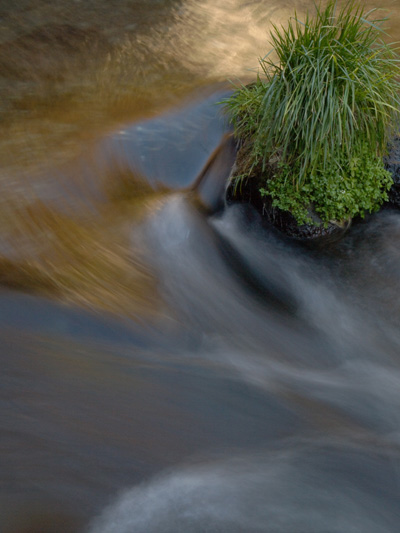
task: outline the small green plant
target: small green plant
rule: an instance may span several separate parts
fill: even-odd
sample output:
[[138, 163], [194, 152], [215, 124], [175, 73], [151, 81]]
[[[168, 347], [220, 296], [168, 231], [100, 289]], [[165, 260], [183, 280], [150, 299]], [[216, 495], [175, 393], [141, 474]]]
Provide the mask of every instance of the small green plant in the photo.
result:
[[225, 101], [237, 138], [241, 140], [244, 155], [238, 173], [246, 178], [262, 173], [264, 183], [260, 194], [271, 197], [274, 206], [290, 211], [299, 223], [310, 222], [308, 211], [313, 208], [325, 224], [331, 221], [341, 222], [354, 216], [378, 209], [387, 196], [391, 178], [384, 167], [382, 158], [398, 121], [400, 65], [396, 50], [382, 41], [382, 25], [385, 19], [372, 19], [373, 11], [366, 13], [361, 5], [352, 0], [339, 10], [336, 1], [330, 0], [324, 9], [317, 6], [314, 19], [307, 15], [303, 23], [296, 16], [290, 20], [287, 28], [274, 26], [270, 36], [277, 59], [273, 61], [271, 53], [260, 60], [261, 73], [253, 84], [240, 87]]

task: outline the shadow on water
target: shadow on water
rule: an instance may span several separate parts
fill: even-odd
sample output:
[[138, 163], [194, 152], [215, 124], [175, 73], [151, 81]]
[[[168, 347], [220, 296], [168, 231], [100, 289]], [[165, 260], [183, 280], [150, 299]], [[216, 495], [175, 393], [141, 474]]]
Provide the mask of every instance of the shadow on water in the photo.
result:
[[[88, 64], [102, 77], [100, 39], [114, 60], [119, 49], [121, 63], [110, 67], [118, 83], [143, 70], [141, 80], [148, 79], [134, 103], [122, 96], [99, 113], [104, 119], [98, 139], [86, 139], [81, 149], [38, 169], [35, 149], [27, 153], [36, 163], [19, 175], [11, 165], [0, 181], [2, 194], [0, 216], [0, 331], [2, 370], [0, 381], [0, 529], [6, 533], [232, 532], [311, 533], [397, 533], [400, 528], [400, 336], [399, 331], [400, 213], [384, 211], [352, 227], [345, 237], [325, 250], [305, 248], [274, 231], [249, 205], [224, 205], [224, 187], [234, 159], [234, 147], [226, 121], [215, 103], [226, 93], [220, 82], [235, 64], [232, 74], [244, 73], [244, 61], [264, 40], [264, 25], [295, 6], [304, 9], [309, 2], [290, 2], [281, 5], [233, 0], [223, 8], [204, 2], [161, 2], [159, 18], [151, 22], [142, 2], [138, 17], [139, 29], [125, 28], [126, 6], [114, 21], [110, 33], [98, 27], [101, 13], [88, 1], [82, 16], [94, 9], [92, 28], [80, 30], [62, 40], [54, 32], [22, 25], [48, 12], [44, 1], [8, 25], [7, 47], [16, 47], [22, 77], [32, 75], [26, 59], [35, 34], [43, 36], [34, 51], [45, 62], [37, 67], [43, 70], [75, 40], [96, 31], [100, 34], [96, 62], [78, 54], [69, 58], [72, 78]], [[154, 90], [160, 79], [144, 63], [165, 45], [164, 75], [170, 66], [164, 106], [196, 88], [180, 105], [161, 114], [154, 92], [146, 109], [145, 89]], [[12, 124], [25, 124], [28, 138], [43, 118], [38, 115], [30, 125], [20, 113], [25, 95], [9, 117]], [[58, 43], [48, 64], [37, 50], [48, 41]], [[97, 99], [86, 110], [92, 128], [96, 122]], [[192, 82], [179, 89], [180, 75], [195, 72]], [[11, 67], [2, 76], [16, 76], [0, 46], [0, 62]], [[81, 96], [79, 118], [74, 127], [82, 126], [86, 97]], [[230, 58], [224, 56], [233, 31], [237, 33]], [[56, 90], [72, 89], [72, 101], [78, 97], [67, 79]], [[133, 52], [144, 52], [128, 73]], [[43, 105], [57, 123], [60, 112]], [[126, 102], [128, 112], [124, 122], [118, 113]], [[43, 83], [43, 73], [28, 83]], [[53, 5], [56, 20], [62, 2]], [[168, 49], [166, 36], [176, 36]], [[114, 32], [124, 26], [119, 40]], [[163, 9], [170, 14], [163, 24]]]

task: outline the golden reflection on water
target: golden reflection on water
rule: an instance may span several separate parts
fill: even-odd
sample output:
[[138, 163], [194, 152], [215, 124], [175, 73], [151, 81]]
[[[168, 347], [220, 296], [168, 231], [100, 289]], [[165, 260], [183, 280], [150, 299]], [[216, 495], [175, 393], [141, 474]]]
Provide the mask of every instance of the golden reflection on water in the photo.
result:
[[[0, 264], [1, 281], [11, 286], [40, 289], [65, 299], [135, 315], [138, 308], [157, 307], [150, 272], [141, 256], [143, 250], [135, 250], [127, 235], [127, 227], [143, 214], [142, 207], [155, 193], [139, 186], [127, 201], [120, 175], [106, 177], [107, 181], [122, 184], [119, 192], [97, 205], [94, 200], [94, 215], [77, 194], [72, 213], [64, 209], [63, 214], [35, 194], [39, 188], [57, 187], [60, 165], [79, 159], [81, 153], [110, 131], [135, 119], [152, 116], [175, 104], [199, 87], [237, 79], [245, 81], [253, 77], [258, 58], [269, 50], [268, 39], [271, 23], [284, 24], [296, 9], [300, 18], [314, 4], [310, 0], [264, 1], [227, 0], [219, 5], [210, 0], [166, 1], [162, 3], [135, 1], [89, 1], [81, 3], [20, 0], [0, 6], [0, 176], [1, 227], [0, 240], [3, 257]], [[391, 41], [400, 40], [400, 8], [396, 0], [379, 0], [365, 3], [367, 8], [381, 7], [383, 15], [390, 15], [388, 29]], [[78, 166], [69, 175], [84, 189], [85, 176], [80, 175]], [[106, 179], [99, 170], [99, 181]]]
[[96, 217], [76, 217], [71, 214], [61, 214], [38, 200], [26, 205], [8, 200], [8, 213], [2, 212], [2, 247], [4, 252], [0, 260], [0, 282], [7, 287], [32, 291], [74, 302], [90, 308], [97, 308], [137, 318], [144, 315], [149, 318], [153, 315], [157, 297], [152, 276], [143, 259], [143, 250], [138, 248], [130, 238], [130, 225], [126, 219], [136, 219], [146, 204], [132, 212], [132, 203], [123, 214], [119, 208], [119, 216], [105, 212]]

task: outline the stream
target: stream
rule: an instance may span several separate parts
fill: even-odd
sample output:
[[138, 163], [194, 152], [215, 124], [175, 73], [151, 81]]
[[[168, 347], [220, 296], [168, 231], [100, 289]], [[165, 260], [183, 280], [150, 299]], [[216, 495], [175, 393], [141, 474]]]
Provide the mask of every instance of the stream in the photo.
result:
[[[319, 248], [292, 241], [270, 226], [249, 204], [225, 204], [224, 191], [235, 156], [230, 127], [220, 102], [233, 89], [229, 82], [252, 80], [259, 56], [267, 52], [271, 23], [284, 24], [295, 9], [301, 15], [314, 4], [308, 0], [228, 0], [219, 6], [209, 0], [90, 0], [86, 2], [5, 0], [0, 3], [0, 274], [0, 531], [7, 533], [398, 533], [400, 526], [400, 211], [385, 209], [354, 224], [341, 240]], [[376, 0], [375, 5], [389, 15], [390, 40], [400, 39], [400, 8], [395, 0]]]

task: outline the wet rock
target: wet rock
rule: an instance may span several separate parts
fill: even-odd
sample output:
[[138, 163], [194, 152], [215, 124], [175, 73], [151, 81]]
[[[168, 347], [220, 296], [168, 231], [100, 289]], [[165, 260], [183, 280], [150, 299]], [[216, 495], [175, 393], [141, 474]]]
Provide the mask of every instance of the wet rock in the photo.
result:
[[231, 168], [234, 163], [236, 154], [235, 145], [232, 135], [225, 135], [220, 144], [211, 155], [207, 163], [195, 182], [192, 188], [197, 194], [202, 204], [210, 213], [214, 213], [219, 210], [224, 206], [224, 198], [227, 180], [229, 177]]
[[391, 172], [393, 180], [393, 184], [389, 192], [389, 199], [388, 204], [393, 207], [400, 208], [400, 137], [396, 136], [390, 144], [389, 149], [389, 153], [385, 160], [385, 168]]

